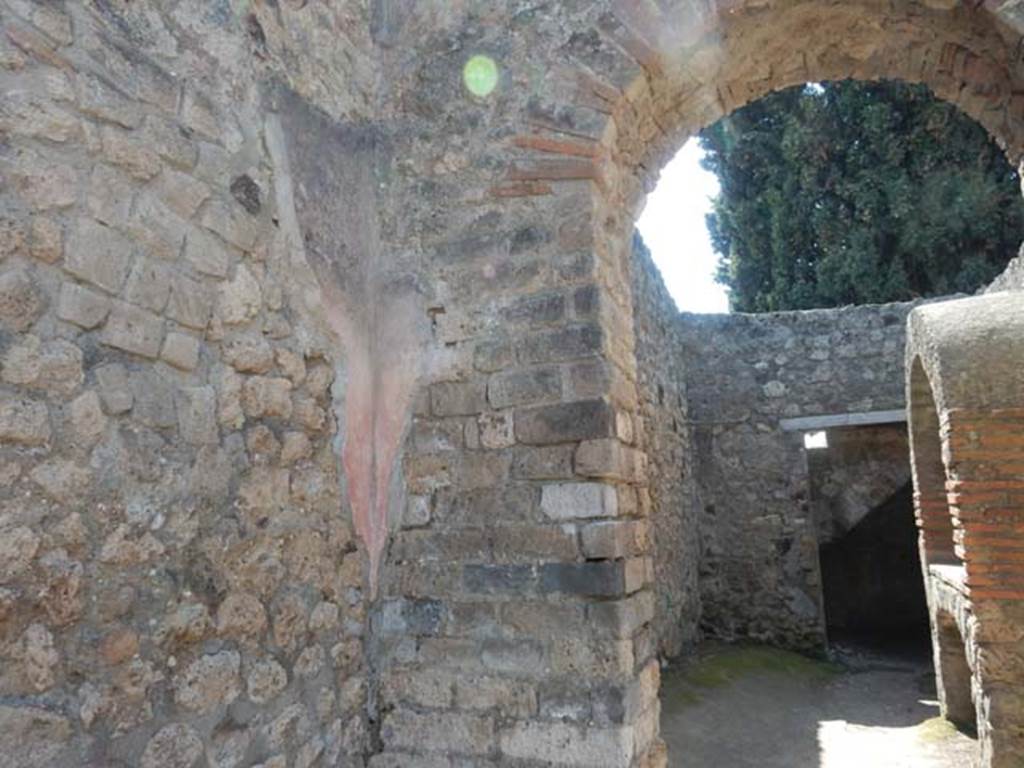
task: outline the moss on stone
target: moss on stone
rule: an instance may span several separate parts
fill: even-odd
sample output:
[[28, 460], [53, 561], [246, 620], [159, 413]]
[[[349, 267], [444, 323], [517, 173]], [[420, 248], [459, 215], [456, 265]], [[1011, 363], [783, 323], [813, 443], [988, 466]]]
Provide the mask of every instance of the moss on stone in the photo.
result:
[[700, 703], [702, 690], [730, 685], [746, 677], [757, 675], [777, 675], [803, 680], [816, 684], [824, 684], [842, 671], [837, 665], [784, 650], [764, 646], [744, 645], [716, 645], [663, 674], [662, 693], [663, 701], [674, 706], [688, 706]]
[[957, 727], [951, 722], [940, 716], [929, 719], [917, 726], [917, 737], [921, 742], [930, 744], [939, 743], [954, 738], [958, 733]]

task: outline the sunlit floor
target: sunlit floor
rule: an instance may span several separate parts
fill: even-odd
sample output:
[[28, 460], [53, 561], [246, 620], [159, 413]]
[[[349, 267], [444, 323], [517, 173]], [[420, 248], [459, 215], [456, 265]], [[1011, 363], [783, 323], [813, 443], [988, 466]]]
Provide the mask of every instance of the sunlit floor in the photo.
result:
[[930, 667], [925, 659], [863, 657], [841, 665], [818, 662], [769, 648], [703, 647], [695, 659], [664, 670], [662, 690], [662, 734], [669, 747], [671, 768], [969, 768], [974, 764], [977, 742], [940, 719]]

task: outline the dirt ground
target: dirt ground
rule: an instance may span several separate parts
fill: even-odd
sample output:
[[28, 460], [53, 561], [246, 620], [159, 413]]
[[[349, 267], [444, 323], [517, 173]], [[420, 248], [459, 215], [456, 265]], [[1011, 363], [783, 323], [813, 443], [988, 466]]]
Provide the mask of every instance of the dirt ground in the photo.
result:
[[977, 742], [940, 718], [929, 659], [854, 654], [841, 654], [837, 663], [826, 663], [767, 648], [751, 647], [707, 646], [690, 659], [663, 670], [661, 730], [669, 748], [671, 768], [971, 768], [975, 760]]

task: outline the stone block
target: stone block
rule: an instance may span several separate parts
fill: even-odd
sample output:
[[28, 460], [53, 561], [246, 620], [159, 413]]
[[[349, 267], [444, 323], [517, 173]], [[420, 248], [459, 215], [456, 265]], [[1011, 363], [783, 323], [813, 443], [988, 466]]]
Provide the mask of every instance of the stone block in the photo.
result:
[[547, 665], [543, 644], [537, 639], [516, 640], [498, 639], [487, 639], [482, 643], [481, 658], [484, 668], [493, 673], [535, 679], [543, 677], [546, 669], [551, 668]]
[[101, 132], [103, 153], [107, 161], [124, 169], [128, 174], [137, 179], [145, 181], [157, 175], [161, 169], [161, 162], [159, 156], [148, 146], [140, 142], [136, 135], [107, 125]]
[[63, 267], [71, 274], [112, 294], [120, 292], [129, 273], [132, 256], [132, 245], [125, 237], [109, 228], [89, 219], [80, 219], [69, 238]]
[[250, 700], [257, 704], [264, 704], [274, 699], [288, 686], [288, 672], [274, 659], [263, 659], [251, 665], [246, 681], [246, 688]]
[[505, 758], [578, 768], [631, 768], [633, 759], [633, 731], [630, 727], [607, 728], [591, 728], [555, 722], [534, 722], [517, 722], [501, 732], [499, 739], [500, 751]]
[[244, 251], [250, 251], [255, 246], [258, 235], [258, 222], [238, 205], [215, 199], [210, 201], [206, 206], [201, 217], [201, 222], [203, 226], [219, 235], [226, 241]]
[[132, 392], [134, 415], [139, 422], [149, 427], [168, 429], [177, 426], [179, 422], [176, 406], [177, 395], [170, 379], [164, 372], [159, 372], [150, 365], [133, 369], [129, 375], [129, 385]]
[[48, 442], [51, 434], [48, 409], [44, 403], [22, 398], [0, 394], [0, 443], [9, 443], [28, 446], [42, 446]]
[[392, 599], [383, 602], [375, 619], [377, 629], [385, 635], [437, 636], [443, 627], [446, 619], [447, 612], [445, 604], [436, 600], [422, 600]]
[[650, 591], [642, 591], [622, 600], [592, 604], [587, 608], [589, 622], [595, 631], [605, 636], [620, 638], [629, 638], [645, 624], [653, 620], [655, 616], [655, 594]]
[[573, 464], [574, 444], [549, 446], [518, 446], [513, 453], [512, 476], [518, 479], [547, 480], [572, 479], [574, 475]]
[[480, 444], [484, 449], [495, 450], [511, 447], [515, 443], [514, 428], [514, 417], [511, 411], [481, 414], [477, 422]]
[[532, 589], [536, 578], [536, 572], [534, 566], [524, 565], [495, 565], [482, 564], [478, 565], [464, 565], [463, 570], [462, 586], [467, 592], [475, 594], [511, 594], [524, 593]]
[[35, 259], [48, 264], [54, 264], [62, 258], [64, 249], [64, 241], [63, 230], [60, 224], [53, 219], [43, 216], [33, 216], [30, 238], [30, 253]]
[[616, 597], [626, 593], [625, 564], [621, 561], [595, 561], [580, 563], [548, 563], [540, 566], [540, 590], [546, 593], [558, 593], [596, 597]]
[[571, 669], [577, 676], [593, 679], [622, 679], [631, 677], [635, 674], [636, 656], [633, 639], [615, 639], [587, 630], [580, 633], [567, 633], [557, 634], [551, 637], [550, 662], [553, 669]]
[[498, 487], [506, 481], [511, 465], [511, 456], [506, 454], [486, 453], [465, 453], [456, 466], [455, 480], [458, 487], [468, 490]]
[[259, 376], [254, 376], [247, 379], [243, 385], [242, 398], [242, 405], [246, 416], [250, 418], [260, 418], [267, 417], [271, 418], [288, 419], [292, 413], [292, 402], [291, 398], [292, 384], [288, 379]]
[[541, 498], [541, 509], [545, 515], [551, 519], [560, 521], [593, 518], [615, 517], [618, 513], [618, 497], [615, 487], [601, 483], [561, 483], [543, 486]]
[[247, 637], [255, 637], [263, 633], [267, 626], [267, 618], [264, 606], [256, 596], [243, 592], [233, 592], [228, 595], [218, 608], [216, 620], [218, 634], [224, 636]]
[[[68, 718], [41, 707], [36, 707], [21, 703], [16, 705], [6, 703], [0, 706], [0, 750], [4, 764], [13, 768], [51, 768], [63, 761], [62, 754], [74, 735], [74, 729]], [[160, 763], [175, 768], [178, 764], [168, 763]], [[143, 768], [152, 768], [153, 764], [146, 764]]]
[[566, 310], [566, 301], [565, 296], [559, 293], [527, 296], [516, 300], [501, 310], [501, 316], [504, 322], [510, 324], [533, 326], [558, 323], [565, 318]]
[[552, 525], [503, 525], [490, 528], [494, 556], [499, 562], [521, 561], [574, 560], [579, 556], [575, 526], [567, 525], [556, 526]]
[[457, 528], [446, 530], [422, 530], [405, 532], [396, 536], [392, 551], [392, 557], [397, 561], [439, 561], [443, 562], [487, 560], [490, 556], [491, 548], [491, 533], [485, 528]]
[[275, 360], [274, 350], [262, 334], [254, 333], [245, 333], [231, 336], [222, 343], [222, 351], [224, 360], [236, 370], [245, 373], [255, 373], [260, 374], [269, 372], [273, 368]]
[[450, 709], [453, 703], [455, 682], [456, 678], [451, 672], [430, 670], [412, 670], [388, 675], [383, 684], [382, 698], [390, 705], [405, 705], [417, 708], [438, 709]]
[[500, 635], [515, 638], [554, 637], [572, 635], [588, 635], [592, 633], [587, 626], [584, 603], [578, 601], [566, 602], [533, 602], [522, 596], [517, 601], [506, 603], [501, 606], [501, 616]]
[[384, 719], [381, 730], [381, 737], [386, 749], [406, 749], [421, 752], [431, 752], [447, 754], [486, 755], [494, 749], [494, 721], [489, 717], [464, 714], [454, 712], [422, 714], [402, 708], [398, 708], [389, 713]]
[[13, 527], [5, 526], [0, 531], [0, 582], [6, 583], [22, 577], [38, 554], [40, 545], [40, 537], [28, 527]]
[[110, 311], [111, 302], [108, 297], [75, 283], [65, 282], [61, 286], [57, 307], [57, 317], [65, 322], [69, 322], [82, 328], [88, 330], [98, 327], [105, 321]]
[[486, 385], [484, 381], [473, 381], [469, 382], [443, 382], [432, 385], [430, 389], [431, 411], [435, 416], [475, 415], [487, 410]]
[[127, 128], [137, 128], [142, 122], [142, 110], [137, 104], [124, 97], [117, 91], [95, 76], [82, 75], [77, 78], [78, 88], [79, 109], [85, 114], [98, 119]]
[[127, 227], [132, 236], [150, 255], [169, 262], [177, 260], [181, 255], [185, 240], [186, 223], [157, 197], [153, 193], [145, 192], [137, 196]]
[[197, 145], [187, 134], [177, 122], [155, 115], [151, 115], [146, 118], [143, 130], [147, 143], [166, 161], [176, 167], [187, 170], [195, 166], [199, 154]]
[[216, 396], [213, 387], [205, 386], [203, 387], [186, 387], [179, 390], [176, 403], [179, 430], [183, 440], [192, 445], [216, 445], [219, 441]]
[[167, 266], [150, 259], [139, 259], [132, 269], [125, 287], [123, 297], [129, 302], [150, 311], [157, 313], [163, 312], [168, 300], [170, 288], [170, 274]]
[[615, 414], [607, 402], [601, 399], [517, 409], [515, 413], [515, 430], [518, 441], [522, 443], [540, 445], [606, 438], [614, 434]]
[[196, 330], [205, 330], [209, 323], [212, 314], [213, 300], [210, 291], [205, 284], [181, 274], [175, 274], [170, 277], [169, 288], [169, 295], [166, 311], [168, 317], [186, 327]]
[[228, 282], [221, 284], [218, 300], [218, 315], [226, 325], [237, 325], [254, 319], [260, 311], [263, 304], [262, 291], [259, 283], [248, 268], [244, 265], [238, 265], [235, 271], [235, 276]]
[[25, 331], [38, 319], [45, 309], [46, 303], [44, 297], [28, 273], [21, 269], [13, 269], [0, 274], [0, 327], [5, 327], [15, 331]]
[[556, 720], [565, 723], [589, 723], [593, 721], [592, 694], [578, 678], [567, 682], [563, 681], [544, 681], [540, 693], [540, 703], [539, 712], [542, 719], [549, 720]]
[[88, 391], [83, 393], [72, 402], [70, 408], [72, 427], [76, 437], [84, 445], [90, 445], [103, 433], [107, 420], [103, 412], [99, 396], [95, 391]]
[[202, 204], [211, 194], [209, 186], [188, 174], [177, 171], [169, 168], [165, 168], [155, 183], [156, 194], [162, 202], [179, 216], [185, 219], [191, 218]]
[[185, 258], [199, 273], [219, 278], [227, 278], [231, 261], [230, 255], [226, 247], [214, 237], [199, 229], [190, 229], [185, 236]]
[[229, 704], [241, 694], [240, 667], [240, 657], [237, 652], [224, 650], [220, 652], [202, 656], [184, 669], [174, 682], [174, 698], [178, 705], [195, 712], [209, 712], [221, 706]]
[[474, 366], [477, 370], [487, 373], [503, 370], [514, 363], [514, 352], [511, 342], [504, 340], [481, 342], [474, 351]]
[[602, 351], [604, 338], [601, 326], [594, 324], [585, 325], [568, 327], [551, 332], [532, 334], [519, 344], [520, 358], [524, 363], [533, 364], [564, 361], [597, 355]]
[[292, 431], [285, 434], [283, 439], [280, 460], [283, 465], [289, 466], [308, 459], [312, 454], [313, 448], [312, 444], [308, 436], [303, 432]]
[[199, 363], [200, 341], [196, 338], [186, 334], [175, 332], [169, 332], [164, 342], [160, 357], [169, 364], [183, 371], [193, 371]]
[[514, 406], [560, 400], [562, 393], [561, 371], [556, 367], [538, 367], [520, 370], [506, 371], [492, 375], [488, 384], [488, 398], [492, 407], [500, 409]]
[[110, 226], [119, 227], [129, 220], [133, 202], [136, 196], [135, 186], [120, 172], [108, 166], [97, 163], [89, 177], [86, 207], [95, 220]]
[[115, 363], [105, 365], [96, 369], [95, 374], [100, 396], [107, 413], [113, 415], [124, 413], [132, 408], [134, 396], [129, 381], [127, 372], [124, 366]]
[[[5, 216], [0, 216], [0, 261], [10, 256], [23, 253], [28, 238], [25, 229], [24, 222], [16, 218]], [[41, 216], [37, 216], [32, 220], [46, 218]]]
[[500, 716], [508, 718], [523, 719], [535, 716], [538, 710], [537, 693], [533, 685], [525, 681], [491, 677], [461, 677], [455, 679], [455, 705], [458, 709], [482, 711], [493, 710]]
[[618, 520], [597, 522], [585, 525], [581, 529], [582, 552], [587, 559], [613, 559], [633, 556], [650, 551], [650, 532], [649, 523], [644, 520]]
[[[369, 762], [369, 768], [408, 768], [412, 766], [419, 768], [452, 768], [452, 764], [447, 756], [426, 756], [402, 752], [389, 752], [374, 755]], [[262, 768], [270, 768], [268, 765]]]
[[18, 156], [19, 164], [6, 173], [5, 182], [10, 180], [22, 198], [33, 211], [44, 211], [69, 208], [77, 202], [79, 193], [78, 172], [75, 167], [69, 164], [54, 165], [35, 153], [27, 152]]
[[163, 335], [163, 322], [160, 317], [125, 302], [115, 301], [101, 338], [103, 344], [142, 356], [155, 359], [159, 356]]
[[615, 438], [594, 440], [581, 443], [575, 453], [575, 468], [578, 475], [582, 476], [636, 483], [643, 482], [646, 477], [646, 456], [640, 451], [625, 445]]

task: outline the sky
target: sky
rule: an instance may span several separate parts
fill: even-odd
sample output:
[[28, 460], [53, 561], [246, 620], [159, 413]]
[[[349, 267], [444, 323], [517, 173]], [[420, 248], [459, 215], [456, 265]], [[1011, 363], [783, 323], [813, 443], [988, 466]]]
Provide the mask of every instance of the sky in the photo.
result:
[[713, 277], [718, 259], [712, 248], [705, 221], [705, 214], [710, 211], [710, 199], [718, 193], [719, 187], [716, 176], [700, 167], [699, 162], [703, 154], [696, 138], [692, 138], [664, 168], [655, 191], [650, 194], [637, 226], [664, 278], [667, 288], [681, 311], [704, 313], [728, 313], [728, 297], [725, 288], [715, 282]]

